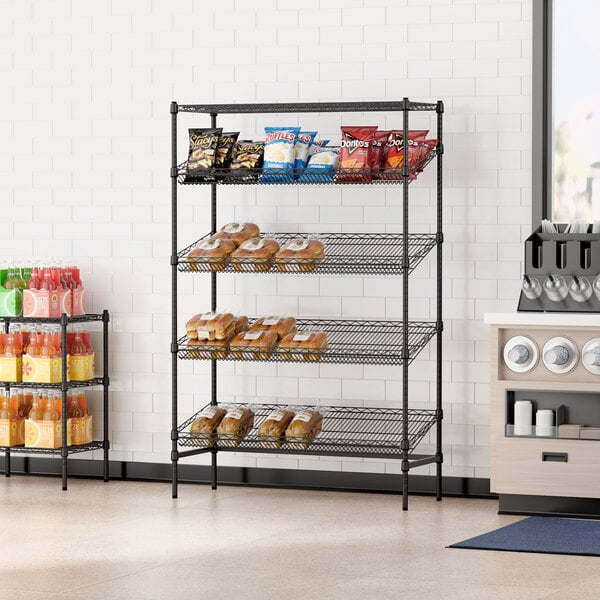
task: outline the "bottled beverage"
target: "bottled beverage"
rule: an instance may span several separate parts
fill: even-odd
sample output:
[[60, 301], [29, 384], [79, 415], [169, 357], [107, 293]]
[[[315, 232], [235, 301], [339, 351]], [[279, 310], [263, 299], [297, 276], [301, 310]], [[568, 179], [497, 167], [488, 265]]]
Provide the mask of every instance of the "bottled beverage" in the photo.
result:
[[540, 297], [542, 293], [542, 288], [537, 278], [525, 274], [523, 277], [522, 286], [522, 290], [525, 295], [529, 299], [534, 300]]
[[549, 300], [556, 302], [564, 301], [568, 294], [568, 288], [562, 276], [558, 275], [548, 275], [544, 282], [544, 291]]
[[4, 349], [4, 356], [10, 357], [14, 357], [21, 356], [22, 352], [22, 348], [18, 341], [17, 336], [14, 332], [10, 332], [7, 336], [7, 340]]
[[23, 268], [21, 267], [16, 267], [15, 270], [15, 281], [19, 289], [24, 289], [27, 287], [27, 283], [23, 275]]
[[[18, 401], [19, 411], [20, 415], [25, 418], [28, 418], [32, 405], [32, 399], [33, 395], [31, 390], [25, 389], [23, 392], [19, 394], [19, 403]], [[18, 392], [18, 390], [11, 390], [15, 392]]]
[[52, 277], [52, 273], [50, 269], [46, 268], [43, 272], [42, 280], [40, 284], [40, 290], [45, 290], [52, 291], [56, 290], [56, 285]]
[[28, 414], [28, 418], [35, 421], [39, 421], [43, 420], [44, 411], [41, 404], [41, 400], [39, 391], [34, 390], [32, 393], [32, 402], [31, 407]]
[[4, 395], [1, 402], [0, 407], [0, 419], [13, 419], [17, 416], [14, 411], [11, 407], [9, 401], [9, 396]]
[[18, 282], [15, 277], [15, 271], [14, 267], [10, 266], [7, 270], [7, 275], [6, 279], [4, 283], [4, 288], [9, 289], [13, 289], [18, 288]]
[[587, 301], [591, 297], [593, 292], [592, 287], [586, 279], [578, 276], [574, 275], [571, 282], [569, 286], [569, 293], [572, 299], [577, 302], [583, 302]]
[[78, 397], [75, 395], [71, 395], [68, 403], [67, 418], [81, 418], [85, 416], [78, 402]]
[[62, 278], [61, 282], [63, 286], [63, 288], [68, 289], [76, 289], [77, 285], [73, 277], [72, 271], [71, 267], [66, 267], [62, 271]]
[[76, 326], [74, 330], [75, 336], [70, 349], [70, 354], [75, 356], [80, 355], [86, 355], [89, 353], [87, 347], [82, 338], [82, 331], [80, 326]]
[[29, 342], [27, 348], [27, 353], [31, 356], [39, 356], [40, 352], [40, 345], [38, 339], [38, 334], [36, 329], [32, 328], [29, 335]]
[[40, 290], [41, 280], [40, 275], [37, 267], [32, 267], [31, 275], [27, 284], [27, 289], [34, 290]]
[[60, 417], [58, 412], [55, 408], [56, 393], [53, 391], [49, 391], [44, 412], [43, 413], [43, 421], [57, 421]]
[[56, 349], [52, 343], [51, 334], [49, 328], [45, 328], [43, 332], [43, 339], [42, 344], [39, 351], [39, 355], [43, 357], [54, 357], [56, 354]]

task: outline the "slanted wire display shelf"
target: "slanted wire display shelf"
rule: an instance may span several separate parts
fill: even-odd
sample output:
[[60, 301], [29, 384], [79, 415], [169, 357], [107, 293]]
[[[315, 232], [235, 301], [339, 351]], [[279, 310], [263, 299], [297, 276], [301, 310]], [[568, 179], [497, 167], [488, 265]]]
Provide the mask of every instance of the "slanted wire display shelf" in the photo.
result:
[[[414, 102], [405, 97], [402, 101], [262, 104], [171, 104], [171, 203], [172, 333], [171, 344], [172, 366], [172, 496], [177, 497], [179, 458], [210, 451], [212, 488], [217, 486], [217, 452], [224, 450], [365, 457], [394, 458], [401, 460], [403, 510], [408, 509], [408, 472], [416, 466], [435, 464], [436, 498], [442, 500], [442, 242], [442, 211], [443, 103]], [[207, 359], [211, 361], [211, 406], [219, 405], [217, 366], [219, 360], [293, 361], [299, 364], [337, 363], [398, 366], [402, 369], [402, 395], [399, 409], [337, 407], [327, 409], [323, 432], [307, 447], [292, 447], [275, 442], [268, 447], [258, 441], [255, 429], [237, 446], [192, 438], [188, 430], [197, 414], [180, 423], [178, 416], [178, 360]], [[258, 114], [349, 113], [345, 124], [353, 123], [351, 113], [359, 113], [363, 122], [365, 113], [388, 113], [385, 123], [393, 123], [393, 114], [397, 117], [395, 127], [403, 129], [403, 139], [409, 139], [409, 115], [414, 112], [435, 113], [436, 129], [432, 134], [439, 142], [416, 164], [416, 174], [410, 172], [408, 144], [403, 147], [403, 166], [397, 171], [384, 173], [344, 172], [344, 181], [336, 174], [327, 176], [304, 173], [296, 182], [273, 178], [267, 183], [261, 180], [261, 171], [216, 169], [209, 174], [209, 180], [188, 180], [185, 165], [178, 157], [178, 113], [205, 115], [194, 124], [208, 127], [227, 126], [227, 115]], [[355, 275], [398, 276], [403, 277], [402, 316], [400, 321], [334, 320], [300, 319], [297, 327], [327, 332], [327, 349], [292, 350], [243, 347], [235, 350], [192, 343], [178, 331], [178, 272], [210, 274], [211, 310], [218, 309], [217, 276], [222, 273], [247, 274]], [[342, 190], [345, 185], [391, 186], [399, 191], [403, 209], [402, 233], [263, 233], [261, 237], [274, 239], [281, 245], [294, 238], [317, 238], [324, 244], [325, 258], [266, 262], [244, 259], [233, 262], [221, 258], [199, 261], [187, 257], [197, 243], [206, 240], [218, 231], [218, 188], [223, 185], [255, 185], [259, 195], [261, 185], [301, 186], [306, 184], [335, 186]], [[209, 188], [211, 232], [182, 249], [178, 245], [178, 189], [182, 184]], [[409, 317], [409, 276], [428, 254], [434, 251], [436, 267], [436, 313], [434, 322], [412, 322]], [[411, 233], [409, 227], [409, 184], [434, 160], [436, 171], [436, 200], [433, 233]], [[436, 382], [435, 410], [417, 410], [409, 408], [409, 364], [436, 337], [435, 368], [432, 372]], [[413, 450], [432, 428], [435, 432], [435, 453], [417, 456]], [[277, 406], [264, 404], [257, 407], [255, 427]], [[370, 200], [365, 192], [365, 205]]]
[[397, 365], [410, 364], [427, 345], [436, 332], [436, 324], [428, 322], [410, 322], [409, 327], [408, 355], [404, 357], [403, 346], [403, 323], [399, 321], [329, 320], [304, 319], [297, 322], [298, 329], [325, 331], [327, 335], [327, 349], [288, 349], [256, 347], [248, 346], [228, 350], [220, 348], [212, 350], [208, 346], [190, 344], [186, 336], [178, 339], [178, 354], [180, 359], [258, 360], [263, 361], [299, 362], [308, 361], [326, 363], [379, 365]]
[[[221, 450], [264, 453], [322, 455], [333, 456], [368, 456], [372, 458], [399, 458], [402, 454], [402, 435], [403, 409], [298, 406], [292, 408], [297, 411], [309, 408], [319, 411], [323, 416], [323, 427], [321, 433], [309, 444], [298, 449], [298, 442], [287, 442], [284, 437], [259, 438], [257, 433], [258, 429], [272, 411], [281, 406], [273, 404], [250, 405], [246, 404], [233, 404], [226, 407], [248, 406], [255, 414], [253, 429], [238, 445], [223, 445], [217, 437], [198, 434], [190, 434], [190, 426], [204, 409], [195, 414], [178, 427], [179, 443], [182, 447], [207, 451], [216, 446]], [[408, 416], [409, 429], [408, 434], [410, 455], [435, 423], [437, 416], [435, 410], [425, 410], [409, 409]]]
[[[275, 240], [281, 246], [294, 239], [319, 239], [326, 248], [326, 256], [318, 262], [313, 259], [285, 259], [277, 263], [273, 259], [267, 262], [257, 263], [251, 259], [240, 259], [233, 265], [229, 259], [211, 259], [200, 261], [188, 257], [189, 252], [199, 243], [210, 238], [212, 234], [207, 234], [178, 253], [178, 271], [183, 272], [208, 272], [212, 271], [242, 273], [258, 273], [336, 275], [402, 275], [402, 260], [404, 249], [403, 234], [369, 233], [327, 233], [309, 234], [287, 233], [263, 233], [262, 237]], [[436, 245], [439, 240], [437, 234], [409, 234], [408, 250], [409, 260], [409, 274], [417, 267]]]
[[[4, 452], [4, 470], [6, 478], [11, 476], [11, 455], [19, 453], [35, 455], [45, 455], [60, 456], [62, 463], [62, 489], [67, 490], [67, 459], [70, 455], [97, 450], [103, 450], [103, 478], [106, 483], [109, 479], [109, 387], [110, 383], [109, 374], [109, 367], [108, 324], [110, 320], [109, 311], [105, 310], [101, 313], [76, 316], [69, 316], [65, 314], [57, 318], [21, 317], [0, 317], [0, 323], [4, 323], [4, 329], [7, 333], [11, 323], [30, 324], [57, 324], [61, 326], [61, 339], [62, 381], [58, 383], [24, 382], [16, 382], [0, 381], [0, 386], [8, 393], [11, 388], [22, 388], [53, 389], [62, 392], [62, 446], [57, 448], [43, 448], [20, 446], [0, 446], [0, 452]], [[102, 322], [102, 376], [82, 381], [69, 381], [67, 377], [67, 327], [73, 323]], [[103, 439], [85, 444], [67, 446], [67, 393], [70, 389], [92, 387], [103, 387], [103, 414], [102, 431]]]

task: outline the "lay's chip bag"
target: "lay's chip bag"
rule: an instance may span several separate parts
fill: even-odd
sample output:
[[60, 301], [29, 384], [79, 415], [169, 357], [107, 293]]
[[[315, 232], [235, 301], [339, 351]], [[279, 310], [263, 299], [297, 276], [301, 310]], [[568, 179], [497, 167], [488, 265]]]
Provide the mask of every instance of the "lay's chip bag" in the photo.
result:
[[262, 183], [285, 183], [294, 181], [295, 143], [300, 131], [300, 127], [265, 127], [265, 140], [263, 170], [259, 181]]
[[317, 134], [317, 132], [310, 132], [300, 131], [297, 137], [294, 148], [295, 157], [294, 168], [294, 172], [296, 179], [300, 176], [307, 164], [309, 156], [309, 149]]

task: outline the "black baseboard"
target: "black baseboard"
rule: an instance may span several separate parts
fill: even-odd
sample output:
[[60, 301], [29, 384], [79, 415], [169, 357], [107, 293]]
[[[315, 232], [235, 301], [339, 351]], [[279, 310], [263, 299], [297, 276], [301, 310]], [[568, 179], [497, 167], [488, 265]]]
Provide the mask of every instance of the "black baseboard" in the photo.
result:
[[[298, 489], [308, 489], [401, 494], [401, 475], [366, 473], [236, 467], [218, 467], [218, 485], [247, 486]], [[172, 464], [111, 461], [109, 465], [110, 478], [116, 480], [171, 482]], [[497, 498], [489, 489], [489, 480], [480, 478], [443, 477], [443, 496]], [[11, 472], [16, 475], [61, 476], [61, 459], [13, 456], [11, 458]], [[103, 478], [103, 461], [68, 459], [68, 476], [76, 478]], [[208, 484], [211, 478], [209, 466], [179, 464], [178, 470], [180, 483]], [[409, 494], [435, 495], [435, 476], [409, 475]], [[0, 457], [0, 471], [4, 473], [4, 457]]]
[[600, 519], [600, 499], [588, 498], [578, 498], [500, 494], [499, 499], [499, 514], [505, 514], [535, 516], [552, 516]]

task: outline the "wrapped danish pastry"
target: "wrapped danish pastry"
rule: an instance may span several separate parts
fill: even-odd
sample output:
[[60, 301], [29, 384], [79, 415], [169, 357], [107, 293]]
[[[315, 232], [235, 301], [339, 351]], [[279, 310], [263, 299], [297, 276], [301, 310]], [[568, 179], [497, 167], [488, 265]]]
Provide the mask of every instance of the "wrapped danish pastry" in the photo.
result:
[[254, 237], [241, 244], [239, 248], [232, 253], [231, 258], [234, 270], [239, 271], [244, 271], [253, 270], [261, 272], [267, 271], [271, 268], [272, 259], [279, 249], [279, 244], [274, 240]]
[[236, 247], [235, 243], [229, 239], [212, 237], [198, 242], [194, 248], [188, 253], [187, 257], [190, 269], [194, 271], [219, 271], [224, 270], [229, 262], [229, 257]]
[[323, 260], [325, 255], [324, 246], [321, 241], [314, 239], [307, 239], [297, 238], [287, 242], [275, 256], [275, 260], [278, 270], [282, 272], [292, 271], [293, 272], [309, 272], [314, 271], [319, 263]]
[[238, 247], [244, 242], [249, 239], [259, 236], [260, 233], [259, 228], [255, 223], [239, 223], [235, 222], [224, 225], [219, 232], [212, 237], [218, 239], [223, 238], [231, 240]]

